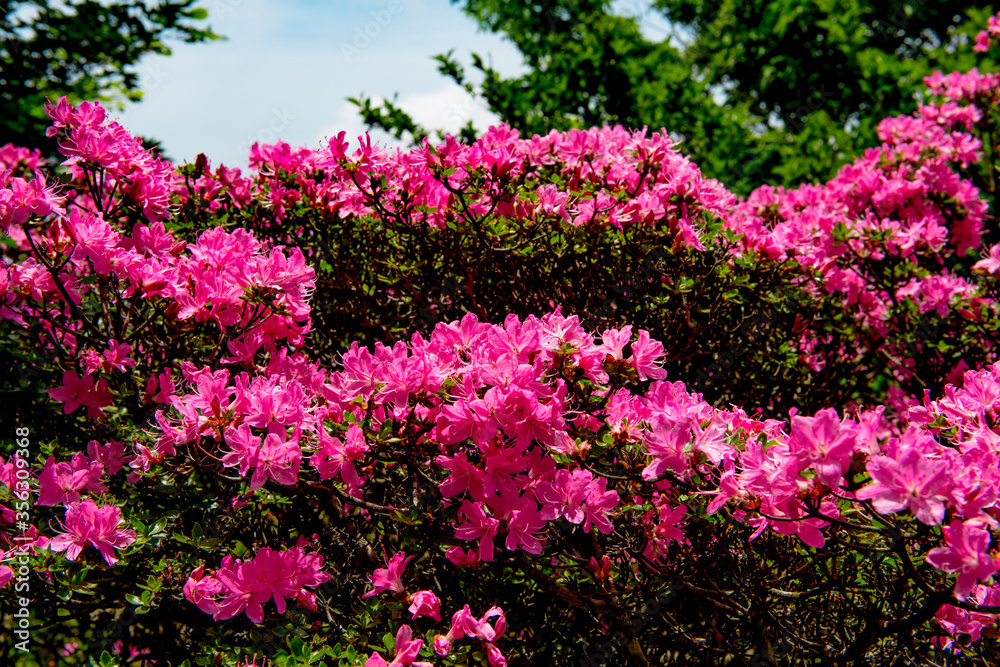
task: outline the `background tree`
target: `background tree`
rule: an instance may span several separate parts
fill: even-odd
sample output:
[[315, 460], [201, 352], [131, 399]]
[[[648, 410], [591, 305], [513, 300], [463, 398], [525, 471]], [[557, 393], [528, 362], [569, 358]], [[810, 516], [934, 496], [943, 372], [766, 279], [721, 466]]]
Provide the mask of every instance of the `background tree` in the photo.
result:
[[[877, 144], [876, 127], [881, 118], [913, 112], [923, 77], [935, 70], [967, 70], [975, 64], [967, 50], [955, 50], [984, 24], [993, 4], [846, 0], [747, 0], [655, 0], [650, 10], [662, 13], [681, 38], [645, 36], [636, 17], [618, 15], [609, 0], [559, 0], [547, 3], [499, 0], [463, 0], [461, 8], [485, 30], [506, 36], [521, 52], [528, 73], [506, 79], [477, 53], [471, 59], [481, 81], [473, 83], [451, 53], [437, 56], [441, 72], [484, 100], [506, 123], [526, 134], [605, 124], [670, 129], [702, 170], [742, 195], [763, 182], [790, 184], [804, 180], [824, 180], [864, 148]], [[355, 100], [368, 124], [418, 141], [425, 132], [395, 104]], [[992, 71], [994, 64], [988, 59], [978, 65]]]
[[197, 27], [208, 15], [204, 8], [192, 7], [197, 0], [184, 0], [152, 3], [140, 2], [100, 2], [89, 0], [65, 2], [2, 0], [3, 18], [0, 30], [0, 143], [37, 147], [50, 154], [55, 154], [55, 142], [45, 137], [45, 129], [52, 123], [43, 110], [47, 98], [55, 100], [64, 95], [74, 102], [97, 99], [112, 105], [142, 99], [135, 65], [149, 52], [168, 56], [171, 52], [164, 42], [168, 37], [191, 43], [219, 38], [211, 30]]

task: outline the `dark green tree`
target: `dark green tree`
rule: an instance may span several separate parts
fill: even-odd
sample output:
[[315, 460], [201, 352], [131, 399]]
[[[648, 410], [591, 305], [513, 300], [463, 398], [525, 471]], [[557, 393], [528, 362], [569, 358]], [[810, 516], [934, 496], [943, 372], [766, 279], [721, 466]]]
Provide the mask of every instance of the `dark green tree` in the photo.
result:
[[878, 144], [877, 125], [885, 117], [911, 113], [916, 107], [915, 92], [923, 88], [922, 79], [934, 71], [967, 71], [978, 63], [972, 52], [956, 47], [976, 34], [994, 9], [991, 2], [946, 3], [927, 0], [655, 0], [654, 5], [670, 20], [696, 36], [684, 52], [686, 62], [709, 83], [729, 90], [731, 100], [743, 103], [758, 120], [774, 120], [773, 147], [781, 155], [774, 175], [785, 183], [825, 177], [866, 148]]
[[100, 2], [93, 0], [72, 0], [66, 2], [2, 0], [3, 20], [0, 26], [0, 138], [0, 146], [10, 142], [16, 145], [36, 147], [54, 155], [54, 144], [44, 136], [51, 123], [43, 109], [47, 99], [55, 100], [64, 95], [73, 101], [98, 99], [112, 105], [142, 99], [136, 66], [142, 56], [150, 53], [170, 55], [165, 39], [177, 39], [192, 43], [219, 38], [209, 30], [197, 25], [207, 17], [206, 9], [194, 7], [197, 0], [179, 0], [163, 2]]
[[[616, 14], [611, 0], [556, 0], [544, 3], [519, 0], [463, 0], [461, 8], [485, 30], [506, 36], [521, 52], [528, 73], [506, 79], [478, 54], [471, 55], [479, 80], [474, 83], [451, 54], [437, 56], [440, 71], [481, 98], [505, 121], [525, 134], [603, 124], [621, 124], [627, 127], [667, 128], [683, 140], [682, 149], [707, 173], [741, 194], [763, 183], [787, 183], [824, 178], [866, 147], [877, 144], [877, 124], [883, 117], [912, 112], [923, 77], [935, 70], [969, 69], [974, 64], [966, 48], [959, 56], [954, 47], [977, 32], [992, 11], [991, 3], [902, 2], [854, 0], [655, 0], [646, 10], [660, 13], [683, 39], [644, 34], [638, 17]], [[427, 131], [415, 125], [397, 105], [355, 99], [367, 124], [419, 141]]]

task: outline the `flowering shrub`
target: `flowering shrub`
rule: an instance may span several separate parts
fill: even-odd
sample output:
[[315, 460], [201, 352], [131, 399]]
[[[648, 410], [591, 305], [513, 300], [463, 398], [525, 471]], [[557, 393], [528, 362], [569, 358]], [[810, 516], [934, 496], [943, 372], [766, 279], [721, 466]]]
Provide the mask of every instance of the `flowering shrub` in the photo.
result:
[[[976, 164], [983, 146], [971, 132], [993, 112], [976, 106], [997, 84], [973, 75], [930, 78], [928, 86], [949, 100], [881, 125], [883, 141], [825, 185], [786, 190], [765, 187], [739, 202], [673, 150], [667, 136], [608, 128], [520, 139], [501, 126], [468, 147], [453, 142], [390, 156], [366, 143], [349, 157], [342, 135], [321, 152], [257, 146], [255, 178], [200, 162], [178, 169], [151, 154], [93, 103], [48, 107], [66, 163], [49, 171], [35, 152], [0, 148], [0, 223], [6, 232], [1, 315], [10, 408], [19, 439], [0, 457], [0, 593], [6, 603], [30, 590], [33, 652], [51, 664], [356, 665], [709, 664], [957, 662], [995, 665], [1000, 596], [996, 539], [1000, 525], [1000, 364], [996, 363], [997, 306], [992, 294], [1000, 261]], [[450, 296], [432, 292], [435, 278], [465, 276]], [[722, 408], [707, 392], [746, 399]]]
[[[312, 336], [311, 347], [326, 364], [355, 339], [367, 345], [406, 339], [415, 328], [426, 335], [434, 324], [474, 312], [484, 321], [499, 321], [509, 314], [540, 316], [558, 306], [597, 329], [628, 324], [645, 329], [665, 346], [668, 373], [707, 395], [714, 404], [760, 405], [774, 417], [793, 407], [813, 410], [888, 401], [902, 409], [926, 388], [937, 394], [966, 369], [989, 362], [997, 327], [993, 280], [976, 280], [975, 268], [993, 188], [976, 167], [991, 168], [993, 151], [975, 135], [991, 138], [996, 105], [976, 106], [936, 74], [927, 84], [944, 99], [921, 107], [916, 116], [886, 119], [878, 128], [884, 143], [846, 167], [830, 183], [787, 191], [764, 186], [741, 203], [719, 183], [703, 177], [665, 133], [598, 128], [522, 138], [505, 126], [492, 128], [472, 145], [448, 143], [391, 154], [366, 142], [351, 153], [342, 133], [320, 150], [254, 145], [250, 159], [256, 175], [248, 179], [222, 166], [213, 173], [205, 160], [187, 169], [186, 211], [199, 211], [199, 221], [237, 220], [263, 238], [301, 249], [318, 270], [313, 314], [324, 336]], [[988, 102], [996, 84], [992, 77], [977, 78], [978, 102]]]

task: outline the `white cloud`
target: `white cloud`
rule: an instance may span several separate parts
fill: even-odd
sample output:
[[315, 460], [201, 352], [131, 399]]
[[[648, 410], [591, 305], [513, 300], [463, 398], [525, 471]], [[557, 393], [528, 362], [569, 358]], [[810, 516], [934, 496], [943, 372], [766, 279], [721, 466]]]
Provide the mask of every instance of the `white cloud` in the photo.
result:
[[481, 130], [500, 122], [500, 118], [489, 110], [483, 101], [472, 96], [463, 87], [451, 83], [445, 87], [431, 93], [415, 94], [401, 99], [399, 106], [409, 113], [418, 124], [428, 129], [442, 129], [455, 135], [471, 120], [476, 128]]
[[[409, 114], [416, 123], [429, 130], [442, 130], [456, 135], [470, 119], [476, 129], [481, 131], [500, 122], [500, 118], [488, 110], [484, 103], [477, 100], [457, 84], [447, 83], [434, 92], [408, 95], [399, 99], [396, 104]], [[345, 102], [339, 107], [335, 121], [323, 127], [313, 145], [326, 145], [329, 140], [341, 131], [346, 131], [345, 137], [353, 146], [357, 146], [357, 138], [363, 135], [366, 129], [355, 105]], [[405, 147], [405, 143], [380, 130], [372, 130], [369, 135], [373, 141], [387, 147]], [[372, 96], [373, 103], [380, 104], [385, 98]]]

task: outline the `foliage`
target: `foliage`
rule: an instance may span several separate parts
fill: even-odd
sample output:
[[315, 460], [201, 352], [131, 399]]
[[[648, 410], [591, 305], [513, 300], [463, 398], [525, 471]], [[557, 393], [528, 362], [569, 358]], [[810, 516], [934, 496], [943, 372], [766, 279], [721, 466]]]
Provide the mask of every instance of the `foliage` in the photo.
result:
[[[480, 81], [475, 84], [451, 54], [437, 56], [441, 72], [480, 97], [505, 122], [527, 135], [575, 127], [620, 124], [628, 128], [666, 128], [684, 140], [683, 149], [708, 176], [724, 181], [736, 194], [747, 194], [760, 183], [792, 185], [807, 180], [824, 180], [865, 148], [879, 143], [875, 127], [883, 117], [914, 112], [922, 78], [936, 69], [965, 70], [973, 65], [967, 50], [959, 48], [985, 22], [992, 4], [979, 2], [954, 5], [930, 2], [830, 2], [659, 0], [648, 11], [661, 13], [655, 34], [643, 34], [641, 15], [628, 15], [630, 3], [613, 4], [608, 0], [564, 0], [546, 3], [469, 0], [460, 4], [482, 29], [504, 35], [521, 53], [528, 73], [505, 78], [476, 53], [471, 56]], [[364, 122], [402, 136], [407, 129], [417, 142], [426, 131], [414, 125], [395, 104], [359, 100]], [[979, 61], [985, 72], [994, 70], [994, 62]]]

